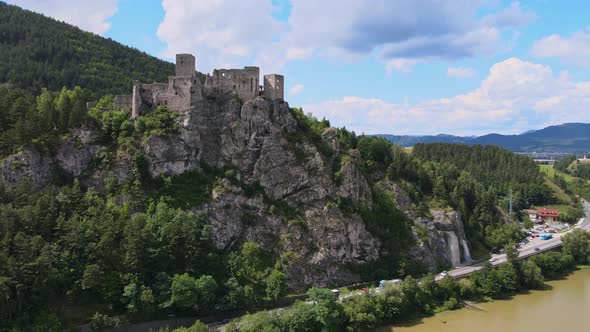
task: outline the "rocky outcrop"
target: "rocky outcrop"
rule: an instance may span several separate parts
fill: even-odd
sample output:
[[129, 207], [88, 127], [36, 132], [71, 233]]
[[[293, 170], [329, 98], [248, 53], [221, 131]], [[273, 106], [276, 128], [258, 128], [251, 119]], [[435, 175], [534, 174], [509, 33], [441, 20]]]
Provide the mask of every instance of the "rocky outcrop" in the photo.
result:
[[53, 176], [53, 161], [49, 158], [42, 155], [34, 149], [29, 149], [9, 156], [0, 162], [0, 178], [1, 182], [8, 186], [13, 186], [17, 184], [21, 181], [25, 181], [29, 180], [35, 187], [42, 187], [48, 184], [51, 180]]
[[366, 179], [353, 162], [345, 162], [342, 166], [339, 172], [340, 180], [340, 185], [338, 189], [339, 195], [345, 198], [347, 198], [358, 204], [361, 204], [371, 208], [373, 199], [370, 186]]
[[470, 259], [469, 249], [462, 222], [459, 213], [455, 211], [431, 210], [432, 218], [421, 217], [416, 219], [413, 233], [416, 239], [416, 245], [411, 251], [411, 255], [416, 261], [420, 262], [431, 271], [435, 271], [444, 268], [455, 266]]
[[234, 249], [246, 241], [256, 241], [263, 249], [278, 254], [291, 253], [288, 275], [289, 288], [296, 290], [303, 290], [312, 285], [323, 286], [330, 286], [355, 282], [359, 280], [359, 276], [348, 270], [347, 265], [364, 263], [378, 258], [381, 245], [367, 230], [360, 216], [346, 216], [336, 207], [322, 207], [315, 205], [307, 208], [301, 217], [289, 220], [264, 202], [262, 195], [251, 197], [244, 196], [241, 189], [225, 180], [218, 184], [213, 192], [213, 201], [205, 207], [209, 220], [212, 239], [219, 249]]
[[98, 141], [100, 133], [96, 128], [88, 126], [84, 126], [81, 128], [76, 128], [71, 134], [59, 147], [57, 151], [56, 158], [57, 163], [61, 169], [71, 176], [77, 177], [81, 175], [83, 171], [87, 169], [90, 163], [95, 157], [100, 148]]

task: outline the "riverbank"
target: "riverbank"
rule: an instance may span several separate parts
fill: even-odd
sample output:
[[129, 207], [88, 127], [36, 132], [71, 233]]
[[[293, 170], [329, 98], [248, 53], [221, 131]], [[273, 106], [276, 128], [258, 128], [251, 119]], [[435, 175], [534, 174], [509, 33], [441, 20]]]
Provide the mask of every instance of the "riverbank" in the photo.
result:
[[581, 265], [578, 270], [561, 278], [546, 282], [544, 289], [528, 291], [509, 298], [490, 302], [478, 303], [476, 307], [465, 307], [458, 310], [441, 312], [433, 316], [419, 319], [409, 322], [378, 328], [376, 332], [402, 331], [407, 332], [434, 332], [442, 331], [465, 332], [469, 331], [488, 332], [496, 331], [513, 332], [531, 331], [540, 332], [554, 332], [558, 330], [573, 331], [585, 331], [590, 324], [590, 315], [586, 315], [590, 301], [590, 268]]

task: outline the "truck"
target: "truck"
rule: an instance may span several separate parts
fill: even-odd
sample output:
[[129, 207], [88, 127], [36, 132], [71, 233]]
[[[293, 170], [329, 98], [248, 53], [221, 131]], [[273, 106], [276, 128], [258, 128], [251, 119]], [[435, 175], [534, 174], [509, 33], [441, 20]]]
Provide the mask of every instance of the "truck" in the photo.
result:
[[548, 233], [543, 233], [541, 236], [541, 240], [548, 240], [552, 238], [553, 236], [552, 234]]

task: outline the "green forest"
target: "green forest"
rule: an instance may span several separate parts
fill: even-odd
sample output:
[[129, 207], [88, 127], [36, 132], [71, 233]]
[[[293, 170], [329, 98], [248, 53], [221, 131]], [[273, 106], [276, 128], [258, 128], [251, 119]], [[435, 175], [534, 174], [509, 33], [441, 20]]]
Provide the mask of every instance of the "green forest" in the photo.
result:
[[103, 38], [68, 24], [0, 2], [0, 83], [10, 83], [36, 93], [45, 87], [52, 91], [58, 91], [64, 86], [70, 88], [80, 86], [100, 95], [105, 93], [128, 94], [135, 79], [141, 82], [167, 82], [168, 76], [174, 74], [174, 65], [109, 39]]

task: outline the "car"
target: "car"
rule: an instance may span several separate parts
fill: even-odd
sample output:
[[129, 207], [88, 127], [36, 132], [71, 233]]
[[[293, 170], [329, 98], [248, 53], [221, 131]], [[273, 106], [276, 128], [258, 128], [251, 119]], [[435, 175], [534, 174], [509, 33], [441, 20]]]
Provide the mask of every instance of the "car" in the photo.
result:
[[493, 263], [493, 262], [497, 261], [497, 258], [495, 257], [493, 257], [489, 259], [489, 262]]
[[536, 251], [540, 251], [540, 248], [539, 247], [535, 247], [534, 250]]
[[448, 275], [448, 272], [446, 271], [442, 271], [439, 275], [440, 277], [444, 277]]

